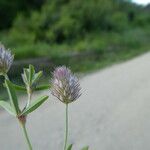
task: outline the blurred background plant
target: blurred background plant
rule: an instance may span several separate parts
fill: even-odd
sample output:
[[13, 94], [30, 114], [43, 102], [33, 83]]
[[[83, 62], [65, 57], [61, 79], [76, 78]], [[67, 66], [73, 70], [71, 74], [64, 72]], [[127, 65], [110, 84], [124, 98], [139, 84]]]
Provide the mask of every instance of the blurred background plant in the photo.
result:
[[21, 68], [26, 66], [30, 62], [35, 65], [40, 65], [42, 69], [48, 67], [52, 67], [63, 64], [68, 66], [69, 65], [73, 71], [80, 72], [85, 72], [101, 68], [114, 62], [125, 60], [132, 57], [150, 50], [150, 5], [143, 6], [123, 0], [73, 0], [21, 0], [15, 0], [11, 2], [7, 0], [0, 0], [0, 16], [1, 20], [0, 29], [0, 40], [3, 44], [12, 49], [13, 53], [15, 53], [15, 59], [17, 60], [11, 72], [11, 77], [20, 74]]

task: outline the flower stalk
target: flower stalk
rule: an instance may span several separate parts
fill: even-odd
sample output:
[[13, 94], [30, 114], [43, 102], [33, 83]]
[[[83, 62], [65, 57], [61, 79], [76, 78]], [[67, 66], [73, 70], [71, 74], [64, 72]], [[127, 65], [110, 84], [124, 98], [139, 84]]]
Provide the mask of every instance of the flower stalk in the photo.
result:
[[69, 124], [68, 119], [68, 104], [66, 104], [66, 111], [65, 109], [66, 113], [66, 116], [65, 114], [66, 119], [65, 124], [65, 137], [64, 146], [64, 150], [68, 149], [67, 148], [68, 136], [68, 130], [69, 126], [68, 128]]
[[9, 80], [9, 78], [7, 74], [4, 74], [5, 79], [8, 80]]

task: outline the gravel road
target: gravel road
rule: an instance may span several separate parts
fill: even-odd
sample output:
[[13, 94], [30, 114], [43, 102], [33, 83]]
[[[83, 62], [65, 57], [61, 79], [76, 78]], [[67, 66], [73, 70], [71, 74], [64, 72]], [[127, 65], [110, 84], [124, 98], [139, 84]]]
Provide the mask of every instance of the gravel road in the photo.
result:
[[[148, 53], [129, 61], [107, 68], [92, 74], [88, 75], [81, 80], [83, 94], [79, 100], [69, 106], [70, 115], [70, 128], [69, 143], [74, 143], [74, 147], [73, 150], [80, 150], [85, 145], [89, 145], [91, 150], [150, 150], [150, 53]], [[65, 109], [64, 105], [52, 97], [50, 96], [50, 99], [37, 110], [29, 116], [27, 126], [33, 146], [33, 150], [62, 150], [64, 131], [64, 117]], [[22, 131], [19, 126], [16, 120], [4, 111], [0, 111], [0, 150], [27, 150], [27, 148], [22, 135]], [[50, 94], [48, 90], [40, 94]], [[21, 97], [20, 99], [25, 99], [25, 97]]]

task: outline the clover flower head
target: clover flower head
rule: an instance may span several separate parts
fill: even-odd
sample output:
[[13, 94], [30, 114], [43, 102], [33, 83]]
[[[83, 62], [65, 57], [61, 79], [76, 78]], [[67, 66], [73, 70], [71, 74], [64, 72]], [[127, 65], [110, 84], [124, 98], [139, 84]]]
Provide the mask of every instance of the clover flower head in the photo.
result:
[[81, 89], [79, 81], [77, 77], [72, 73], [70, 69], [69, 69], [65, 66], [60, 66], [62, 67], [58, 67], [54, 70], [53, 75], [53, 77], [51, 82], [52, 84], [52, 92], [51, 92], [53, 96], [57, 97], [60, 101], [66, 104], [70, 103], [78, 99], [81, 95], [80, 91]]
[[13, 62], [14, 56], [15, 55], [12, 55], [11, 51], [5, 49], [5, 48], [0, 42], [0, 75], [5, 74], [8, 72]]

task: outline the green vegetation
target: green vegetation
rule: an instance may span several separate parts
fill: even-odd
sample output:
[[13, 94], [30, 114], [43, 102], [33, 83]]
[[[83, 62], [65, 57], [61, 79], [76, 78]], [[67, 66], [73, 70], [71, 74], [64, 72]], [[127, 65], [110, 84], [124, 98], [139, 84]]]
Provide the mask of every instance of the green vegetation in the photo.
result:
[[[13, 7], [18, 9], [13, 9], [11, 13], [4, 18], [4, 22], [0, 27], [1, 28], [0, 35], [0, 39], [6, 46], [11, 48], [15, 54], [16, 59], [20, 59], [40, 57], [49, 57], [55, 65], [64, 64], [71, 66], [76, 71], [87, 71], [99, 68], [117, 61], [124, 60], [145, 52], [150, 49], [150, 22], [149, 7], [142, 7], [123, 0], [46, 0], [30, 0], [32, 3], [17, 0], [12, 4], [7, 1], [9, 0], [1, 0], [1, 4], [3, 2], [3, 9], [0, 7], [0, 13], [4, 13], [8, 14], [8, 12], [3, 11]], [[4, 5], [4, 4], [8, 3], [10, 5]]]

